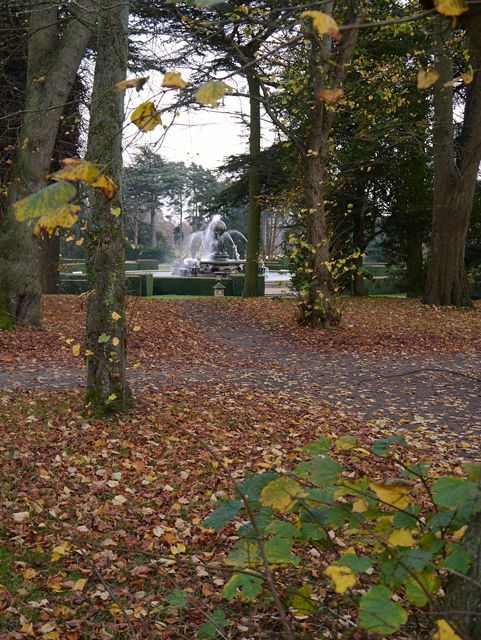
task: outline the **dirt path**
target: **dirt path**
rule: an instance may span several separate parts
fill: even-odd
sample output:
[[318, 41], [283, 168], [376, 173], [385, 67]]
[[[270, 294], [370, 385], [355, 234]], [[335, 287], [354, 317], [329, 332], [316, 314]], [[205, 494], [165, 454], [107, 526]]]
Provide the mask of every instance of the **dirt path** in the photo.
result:
[[[221, 356], [210, 365], [206, 362], [193, 366], [187, 357], [185, 364], [166, 361], [158, 366], [129, 372], [129, 381], [134, 391], [141, 394], [143, 389], [163, 389], [201, 384], [215, 385], [220, 384], [244, 387], [252, 392], [260, 388], [267, 392], [277, 393], [283, 391], [293, 395], [325, 400], [346, 410], [358, 413], [368, 421], [383, 421], [434, 433], [433, 437], [476, 439], [481, 431], [481, 355], [457, 353], [449, 356], [433, 355], [367, 355], [354, 352], [340, 355], [332, 351], [309, 350], [290, 335], [288, 331], [263, 327], [233, 315], [228, 308], [191, 300], [178, 302], [186, 327], [194, 330], [210, 348], [217, 346]], [[85, 385], [84, 371], [79, 368], [64, 366], [52, 368], [25, 363], [15, 366], [0, 370], [0, 389], [37, 388], [46, 390], [67, 389]]]

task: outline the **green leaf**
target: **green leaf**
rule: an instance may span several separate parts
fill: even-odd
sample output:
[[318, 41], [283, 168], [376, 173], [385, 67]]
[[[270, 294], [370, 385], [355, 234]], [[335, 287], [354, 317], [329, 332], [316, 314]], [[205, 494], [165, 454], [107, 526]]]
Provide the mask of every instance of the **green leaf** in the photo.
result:
[[309, 523], [301, 523], [301, 542], [311, 541], [315, 541], [327, 538], [327, 532], [323, 529], [315, 524]]
[[477, 484], [470, 480], [464, 480], [463, 478], [446, 476], [441, 478], [433, 484], [434, 501], [437, 505], [448, 508], [454, 508], [462, 505], [467, 502], [471, 501], [477, 496]]
[[370, 631], [376, 631], [383, 634], [387, 634], [392, 633], [400, 628], [407, 620], [407, 615], [404, 609], [390, 600], [392, 594], [390, 590], [382, 586], [375, 586], [365, 595], [360, 599], [359, 618], [359, 626]]
[[312, 592], [310, 585], [302, 586], [294, 596], [292, 602], [292, 607], [296, 609], [301, 615], [308, 615], [314, 611], [316, 607], [316, 602], [311, 598]]
[[393, 522], [393, 528], [403, 528], [412, 529], [416, 527], [418, 522], [417, 517], [421, 510], [419, 506], [415, 505], [410, 505], [402, 511], [398, 511], [395, 516]]
[[359, 557], [352, 553], [347, 553], [341, 557], [337, 563], [340, 566], [349, 566], [355, 574], [361, 573], [372, 567], [371, 561], [366, 557]]
[[238, 540], [233, 547], [226, 559], [227, 564], [237, 567], [254, 567], [259, 564], [259, 551], [257, 542], [253, 542], [246, 540]]
[[290, 539], [301, 536], [301, 531], [295, 526], [291, 523], [278, 520], [273, 521], [265, 529], [266, 533], [271, 533], [287, 539]]
[[313, 456], [314, 456], [326, 453], [331, 449], [332, 440], [330, 437], [322, 436], [318, 440], [304, 447], [303, 451]]
[[268, 562], [274, 564], [292, 564], [297, 565], [301, 559], [295, 556], [290, 556], [293, 544], [292, 540], [288, 540], [279, 536], [272, 537], [265, 544], [265, 552]]
[[[223, 597], [229, 600], [237, 595], [253, 600], [261, 591], [263, 582], [262, 578], [245, 573], [233, 575], [226, 585], [224, 587], [222, 594]], [[239, 594], [238, 589], [242, 589]]]
[[176, 589], [175, 590], [166, 596], [165, 595], [165, 600], [170, 604], [168, 605], [182, 609], [188, 603], [183, 591]]
[[283, 476], [268, 484], [263, 490], [261, 495], [260, 502], [263, 506], [269, 506], [280, 511], [282, 513], [286, 513], [297, 503], [298, 499], [306, 496], [307, 492], [303, 490], [298, 482], [290, 478]]
[[42, 216], [47, 212], [54, 212], [63, 208], [77, 195], [77, 190], [73, 185], [63, 181], [59, 181], [19, 201], [13, 205], [13, 212], [17, 220], [24, 221]]
[[[263, 489], [272, 481], [279, 477], [277, 473], [273, 472], [265, 472], [265, 473], [252, 477], [247, 472], [245, 479], [244, 484], [239, 483], [239, 489], [244, 493], [253, 509], [257, 509], [261, 507], [259, 500]], [[236, 487], [235, 492], [237, 497], [241, 497]]]
[[98, 343], [105, 343], [109, 341], [110, 337], [104, 333], [98, 338]]
[[470, 479], [473, 480], [476, 484], [479, 483], [481, 465], [478, 463], [465, 463], [464, 462], [463, 467], [466, 471], [467, 472]]
[[385, 439], [380, 439], [375, 441], [372, 447], [373, 454], [379, 457], [387, 457], [390, 453], [391, 450], [397, 443], [407, 449], [408, 447], [407, 443], [404, 437], [399, 435], [392, 435]]
[[199, 629], [198, 636], [199, 639], [208, 639], [215, 638], [218, 632], [218, 628], [226, 627], [229, 621], [225, 620], [224, 613], [221, 609], [216, 609], [213, 613], [211, 617], [214, 622], [210, 621], [206, 623]]
[[327, 486], [334, 484], [338, 478], [342, 470], [342, 466], [331, 458], [329, 457], [324, 457], [318, 456], [310, 461], [300, 463], [297, 468], [300, 475], [318, 487]]
[[227, 522], [233, 519], [244, 505], [243, 501], [239, 501], [229, 498], [218, 508], [205, 519], [201, 524], [201, 526], [207, 529], [212, 528], [219, 531]]
[[430, 598], [428, 596], [433, 596], [438, 592], [441, 585], [441, 579], [434, 574], [431, 569], [427, 569], [413, 577], [410, 575], [406, 581], [406, 595], [410, 602], [419, 607], [425, 606]]
[[210, 81], [200, 86], [194, 96], [198, 102], [206, 105], [209, 104], [213, 107], [217, 107], [219, 103], [218, 101], [224, 96], [226, 92], [231, 93], [233, 92], [233, 88], [220, 81]]
[[459, 548], [458, 548], [452, 552], [450, 556], [445, 560], [444, 565], [445, 568], [460, 572], [464, 574], [468, 571], [473, 559], [471, 555]]
[[432, 464], [425, 462], [420, 462], [410, 466], [402, 472], [401, 472], [400, 476], [406, 476], [410, 478], [420, 478], [424, 477], [428, 474]]

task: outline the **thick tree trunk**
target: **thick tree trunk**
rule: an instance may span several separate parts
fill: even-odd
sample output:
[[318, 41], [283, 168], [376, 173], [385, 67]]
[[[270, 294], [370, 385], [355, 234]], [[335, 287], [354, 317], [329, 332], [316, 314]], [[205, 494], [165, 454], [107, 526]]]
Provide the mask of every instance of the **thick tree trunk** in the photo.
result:
[[250, 102], [250, 125], [249, 148], [250, 160], [249, 183], [249, 210], [244, 289], [243, 298], [258, 297], [258, 269], [261, 217], [261, 205], [260, 201], [261, 189], [261, 182], [258, 164], [256, 158], [260, 153], [261, 139], [260, 104], [260, 88], [258, 80], [254, 72], [249, 69], [246, 73], [249, 88]]
[[90, 0], [84, 2], [75, 4], [72, 16], [67, 22], [62, 38], [58, 41], [57, 22], [57, 6], [46, 2], [32, 2], [29, 24], [28, 67], [25, 103], [25, 116], [19, 132], [19, 144], [12, 169], [12, 183], [9, 187], [6, 213], [0, 222], [0, 329], [4, 324], [13, 326], [20, 322], [36, 325], [40, 324], [40, 308], [41, 288], [38, 277], [37, 244], [34, 240], [29, 225], [16, 221], [12, 214], [11, 205], [45, 186], [62, 111], [72, 87], [88, 41], [91, 35], [90, 24], [96, 20]]
[[[126, 379], [126, 356], [125, 255], [125, 215], [122, 209], [121, 185], [122, 175], [122, 128], [124, 119], [123, 92], [112, 91], [113, 85], [124, 79], [128, 56], [128, 3], [116, 0], [104, 0], [99, 6], [98, 42], [97, 57], [91, 105], [88, 151], [88, 158], [109, 166], [107, 173], [119, 187], [116, 197], [110, 202], [99, 189], [90, 189], [89, 198], [90, 209], [88, 239], [86, 246], [88, 286], [91, 292], [88, 298], [86, 336], [86, 349], [87, 383], [86, 406], [93, 415], [101, 415], [125, 409], [131, 396]], [[118, 208], [123, 212], [119, 215], [112, 215], [111, 210]]]
[[[433, 218], [430, 265], [423, 300], [427, 304], [439, 305], [472, 306], [470, 295], [470, 288], [465, 269], [464, 261], [465, 243], [470, 223], [473, 200], [481, 154], [481, 80], [479, 72], [475, 72], [473, 82], [467, 86], [465, 107], [462, 132], [455, 146], [453, 127], [453, 95], [452, 88], [444, 88], [441, 84], [452, 77], [452, 61], [448, 55], [444, 56], [441, 37], [439, 36], [436, 45], [436, 55], [440, 61], [437, 65], [440, 77], [435, 86], [433, 141], [434, 165], [434, 185]], [[442, 20], [438, 18], [438, 27], [441, 28]]]

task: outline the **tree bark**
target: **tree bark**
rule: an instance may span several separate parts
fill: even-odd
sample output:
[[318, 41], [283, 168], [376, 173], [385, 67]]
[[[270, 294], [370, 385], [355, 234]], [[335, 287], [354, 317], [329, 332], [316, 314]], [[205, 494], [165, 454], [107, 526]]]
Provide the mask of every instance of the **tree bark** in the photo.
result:
[[[116, 0], [103, 0], [99, 7], [97, 58], [92, 96], [87, 159], [98, 161], [109, 168], [105, 171], [119, 187], [114, 200], [108, 200], [100, 189], [89, 189], [89, 226], [86, 247], [87, 282], [91, 292], [88, 296], [86, 338], [87, 393], [85, 401], [88, 412], [97, 416], [126, 409], [131, 395], [126, 379], [126, 359], [125, 250], [125, 215], [122, 205], [121, 183], [122, 177], [122, 129], [124, 118], [124, 93], [112, 91], [113, 85], [125, 79], [125, 71], [128, 59], [128, 3]], [[112, 215], [112, 209], [121, 209], [120, 215]]]
[[39, 326], [41, 289], [38, 276], [37, 247], [28, 224], [17, 222], [12, 213], [12, 205], [17, 201], [39, 190], [45, 186], [62, 111], [74, 83], [77, 71], [91, 34], [91, 24], [95, 22], [95, 13], [90, 0], [66, 6], [71, 10], [71, 17], [67, 20], [63, 36], [58, 41], [57, 22], [57, 6], [32, 0], [29, 25], [28, 66], [24, 116], [19, 133], [19, 144], [12, 169], [12, 182], [8, 189], [6, 213], [0, 221], [0, 327], [15, 326], [19, 321]]
[[[306, 323], [314, 328], [329, 328], [336, 317], [337, 313], [333, 302], [334, 286], [330, 268], [330, 238], [328, 233], [324, 202], [324, 183], [328, 150], [328, 141], [335, 117], [335, 108], [326, 106], [325, 101], [316, 98], [311, 113], [310, 135], [308, 151], [304, 160], [305, 172], [305, 193], [307, 213], [306, 222], [306, 232], [309, 248], [307, 276], [309, 281], [307, 299], [304, 304], [304, 315]], [[313, 93], [317, 96], [323, 88], [339, 88], [345, 75], [346, 67], [354, 53], [357, 37], [356, 27], [344, 34], [343, 42], [339, 45], [339, 53], [336, 65], [328, 65], [332, 55], [332, 40], [331, 36], [311, 36], [311, 55], [309, 61], [309, 72]], [[344, 8], [344, 23], [357, 25], [361, 18], [359, 0], [349, 0]], [[323, 7], [324, 12], [331, 15], [333, 3], [328, 1]]]
[[[461, 135], [455, 145], [453, 128], [453, 92], [451, 87], [445, 88], [441, 85], [452, 78], [452, 61], [447, 55], [444, 59], [441, 34], [436, 41], [437, 68], [441, 75], [435, 86], [433, 138], [434, 174], [433, 221], [429, 270], [423, 300], [427, 304], [438, 305], [473, 306], [470, 296], [470, 288], [464, 264], [465, 243], [470, 223], [477, 174], [481, 157], [481, 80], [479, 72], [475, 72], [473, 82], [467, 86], [465, 108]], [[437, 27], [441, 29], [442, 19], [437, 18]]]
[[261, 217], [261, 205], [260, 201], [261, 189], [261, 181], [257, 158], [260, 154], [261, 140], [260, 97], [260, 87], [257, 75], [250, 68], [246, 72], [249, 90], [250, 118], [249, 152], [250, 156], [249, 181], [249, 212], [244, 287], [243, 298], [258, 297], [258, 269]]

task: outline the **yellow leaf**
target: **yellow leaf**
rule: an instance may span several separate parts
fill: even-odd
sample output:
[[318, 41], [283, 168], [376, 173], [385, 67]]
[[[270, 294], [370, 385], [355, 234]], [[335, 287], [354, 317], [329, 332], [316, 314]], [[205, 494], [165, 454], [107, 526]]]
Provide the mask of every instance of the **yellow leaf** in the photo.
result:
[[139, 92], [143, 87], [145, 83], [146, 83], [150, 76], [145, 76], [147, 77], [134, 78], [127, 80], [122, 81], [117, 84], [112, 88], [120, 92], [124, 91], [129, 88], [135, 88]]
[[112, 316], [113, 320], [117, 321], [118, 320], [121, 318], [121, 314], [120, 316], [117, 312], [113, 311], [115, 312], [112, 312]]
[[52, 553], [52, 561], [56, 561], [60, 559], [62, 556], [66, 555], [70, 548], [70, 543], [66, 541], [62, 543], [62, 545], [57, 546], [53, 548]]
[[337, 88], [339, 89], [326, 89], [320, 92], [317, 96], [319, 99], [324, 100], [332, 104], [336, 103], [344, 94], [343, 89]]
[[446, 16], [458, 16], [465, 12], [469, 10], [469, 8], [465, 1], [466, 0], [434, 0], [434, 4], [437, 11], [442, 14]]
[[472, 66], [470, 64], [468, 71], [460, 76], [454, 79], [443, 84], [444, 87], [447, 87], [454, 86], [455, 83], [461, 80], [463, 80], [466, 84], [470, 84], [474, 78], [474, 74]]
[[439, 74], [435, 68], [429, 65], [427, 69], [423, 68], [419, 69], [417, 77], [417, 89], [426, 89], [435, 83], [439, 79]]
[[409, 495], [413, 489], [413, 485], [410, 483], [401, 479], [390, 479], [379, 483], [371, 481], [370, 486], [371, 490], [375, 492], [379, 500], [387, 504], [400, 510], [405, 509], [410, 503]]
[[90, 350], [89, 349], [85, 351], [85, 356], [90, 356], [95, 354]]
[[80, 238], [77, 242], [76, 240], [76, 245], [81, 246], [83, 244], [84, 240], [83, 236], [82, 238]]
[[22, 575], [24, 579], [28, 580], [38, 575], [38, 572], [35, 570], [31, 568], [27, 568], [26, 570], [22, 572]]
[[134, 372], [140, 365], [140, 363], [135, 363], [137, 364], [134, 364], [133, 368]]
[[40, 629], [41, 633], [44, 634], [48, 633], [54, 630], [57, 624], [49, 622], [42, 625]]
[[133, 331], [136, 332], [140, 331], [141, 327], [137, 325], [133, 327]]
[[84, 588], [87, 582], [87, 579], [83, 578], [77, 580], [74, 585], [73, 588], [74, 591], [83, 591]]
[[142, 131], [152, 131], [157, 125], [161, 125], [162, 123], [160, 116], [156, 108], [152, 102], [145, 102], [135, 109], [131, 116], [131, 121]]
[[21, 632], [29, 636], [34, 637], [36, 635], [33, 628], [33, 624], [31, 622], [27, 624], [25, 624], [20, 628]]
[[165, 87], [174, 88], [179, 88], [184, 89], [188, 84], [181, 78], [181, 74], [176, 72], [170, 72], [165, 75], [162, 82], [161, 86]]
[[474, 75], [473, 69], [471, 65], [469, 65], [468, 71], [461, 75], [461, 77], [465, 83], [465, 84], [469, 84], [473, 81]]
[[57, 179], [72, 182], [85, 181], [90, 187], [101, 189], [107, 198], [112, 199], [115, 195], [117, 191], [117, 186], [110, 178], [103, 174], [100, 168], [96, 165], [87, 161], [73, 158], [69, 158], [61, 161], [62, 168], [50, 176]]
[[327, 14], [317, 11], [306, 11], [301, 15], [301, 19], [308, 17], [312, 17], [313, 21], [312, 25], [317, 34], [322, 35], [331, 35], [335, 40], [339, 41], [343, 38], [339, 32], [339, 28], [335, 20]]
[[336, 593], [343, 594], [349, 588], [353, 587], [356, 583], [356, 577], [350, 567], [346, 566], [330, 565], [324, 572], [331, 580], [334, 584]]
[[437, 630], [433, 637], [433, 640], [462, 640], [461, 637], [456, 634], [453, 629], [446, 620], [442, 619], [436, 621]]
[[388, 541], [390, 545], [394, 546], [411, 547], [414, 545], [415, 541], [409, 530], [404, 528], [396, 530], [389, 536]]
[[113, 337], [112, 344], [115, 346], [117, 346], [119, 343], [120, 342], [118, 338], [116, 336], [114, 339]]
[[51, 235], [57, 227], [65, 228], [69, 228], [74, 225], [78, 218], [75, 214], [80, 210], [80, 206], [72, 204], [69, 204], [58, 210], [50, 212], [42, 217], [38, 220], [34, 230], [34, 235], [47, 234]]
[[58, 632], [57, 630], [53, 630], [43, 635], [43, 640], [59, 640], [60, 637]]
[[260, 501], [263, 506], [270, 506], [278, 510], [282, 513], [286, 513], [291, 507], [295, 505], [298, 499], [308, 495], [301, 487], [299, 483], [290, 478], [285, 477], [281, 477], [269, 483], [262, 491]]
[[117, 397], [117, 395], [115, 394], [110, 394], [108, 398], [109, 401], [112, 401], [116, 399]]
[[117, 208], [112, 209], [111, 214], [116, 217], [120, 216], [121, 214], [121, 209], [119, 207], [115, 207]]
[[353, 507], [352, 511], [355, 513], [361, 513], [367, 510], [367, 508], [364, 501], [360, 498], [353, 503]]
[[73, 354], [74, 356], [78, 356], [80, 352], [80, 345], [78, 344], [72, 347]]
[[217, 107], [219, 103], [218, 101], [225, 95], [225, 92], [232, 93], [233, 89], [224, 83], [219, 81], [211, 81], [200, 86], [196, 92], [194, 97], [202, 104], [209, 104], [213, 107]]

